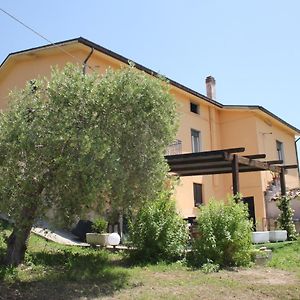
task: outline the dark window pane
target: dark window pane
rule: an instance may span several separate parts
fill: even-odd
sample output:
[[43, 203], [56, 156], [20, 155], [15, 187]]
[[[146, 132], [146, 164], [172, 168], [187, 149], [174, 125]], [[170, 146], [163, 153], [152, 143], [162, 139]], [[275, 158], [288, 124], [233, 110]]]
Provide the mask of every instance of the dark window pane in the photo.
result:
[[200, 206], [203, 202], [202, 193], [202, 184], [194, 183], [193, 182], [194, 198], [194, 206], [196, 207]]
[[197, 104], [190, 102], [190, 111], [194, 113], [199, 114], [199, 108]]

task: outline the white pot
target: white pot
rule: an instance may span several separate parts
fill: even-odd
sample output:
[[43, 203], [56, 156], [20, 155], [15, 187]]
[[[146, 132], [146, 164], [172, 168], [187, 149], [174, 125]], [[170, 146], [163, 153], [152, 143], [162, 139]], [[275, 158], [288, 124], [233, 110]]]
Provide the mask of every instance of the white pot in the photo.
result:
[[287, 231], [285, 230], [273, 230], [275, 231], [270, 231], [269, 234], [269, 238], [270, 242], [279, 242], [286, 241], [287, 239]]
[[86, 239], [87, 243], [91, 244], [92, 245], [97, 245], [104, 246], [108, 245], [108, 239], [109, 233], [102, 233], [104, 234], [96, 233], [86, 233]]
[[261, 243], [265, 243], [269, 242], [269, 231], [255, 231], [257, 232], [252, 232], [252, 243], [256, 244]]

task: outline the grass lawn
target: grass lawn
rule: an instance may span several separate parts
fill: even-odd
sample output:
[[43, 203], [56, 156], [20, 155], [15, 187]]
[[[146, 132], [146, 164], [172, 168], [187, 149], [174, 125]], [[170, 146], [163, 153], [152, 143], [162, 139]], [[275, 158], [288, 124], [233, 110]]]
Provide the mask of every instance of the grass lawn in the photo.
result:
[[[93, 249], [58, 245], [44, 240], [32, 234], [29, 243], [29, 248], [25, 264], [15, 269], [0, 267], [0, 299], [138, 299], [249, 299], [253, 298], [262, 299], [300, 299], [300, 240], [293, 243], [279, 243], [270, 245], [273, 249], [273, 257], [268, 267], [255, 267], [247, 269], [223, 270], [216, 273], [205, 274], [199, 270], [190, 270], [182, 263], [136, 266], [128, 265], [121, 255]], [[5, 247], [3, 236], [6, 230], [0, 227], [0, 259], [4, 257]]]

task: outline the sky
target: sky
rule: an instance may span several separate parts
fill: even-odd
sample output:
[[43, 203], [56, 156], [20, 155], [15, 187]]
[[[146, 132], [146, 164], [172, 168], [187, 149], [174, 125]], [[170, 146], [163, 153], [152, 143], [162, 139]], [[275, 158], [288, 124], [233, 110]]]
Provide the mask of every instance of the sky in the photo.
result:
[[[224, 104], [246, 104], [263, 106], [297, 128], [300, 128], [300, 94], [298, 89], [300, 85], [300, 0], [208, 0], [153, 0], [149, 1], [133, 0], [120, 0], [60, 1], [56, 0], [46, 1], [29, 0], [25, 1], [11, 0], [0, 0], [0, 7], [19, 19], [51, 41], [56, 42], [81, 36], [162, 74], [205, 95], [205, 78], [211, 74], [216, 80], [216, 100]], [[0, 53], [1, 63], [9, 53], [43, 45], [48, 43], [0, 11], [0, 32], [1, 36]]]

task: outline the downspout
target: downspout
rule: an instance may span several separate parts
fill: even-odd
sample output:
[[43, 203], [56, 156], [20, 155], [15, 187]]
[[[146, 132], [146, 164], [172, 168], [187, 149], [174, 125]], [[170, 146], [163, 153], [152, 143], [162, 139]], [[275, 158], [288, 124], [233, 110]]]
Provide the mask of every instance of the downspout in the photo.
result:
[[84, 61], [83, 64], [83, 74], [87, 74], [86, 73], [87, 62], [93, 53], [94, 49], [93, 47], [91, 50], [91, 51]]
[[299, 163], [298, 152], [297, 147], [297, 143], [300, 139], [300, 136], [299, 138], [295, 140], [295, 149], [297, 162], [298, 168], [298, 175], [300, 179], [300, 172]]

